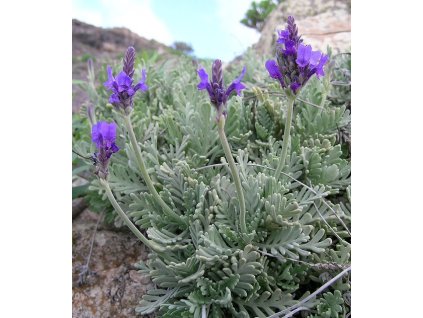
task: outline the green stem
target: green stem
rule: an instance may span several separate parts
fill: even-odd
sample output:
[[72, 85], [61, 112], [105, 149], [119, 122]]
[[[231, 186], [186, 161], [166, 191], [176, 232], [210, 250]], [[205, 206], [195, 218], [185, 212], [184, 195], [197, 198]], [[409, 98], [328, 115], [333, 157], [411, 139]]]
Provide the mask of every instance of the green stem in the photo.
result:
[[236, 187], [238, 199], [240, 206], [240, 225], [242, 233], [247, 233], [246, 221], [245, 220], [246, 212], [244, 196], [239, 176], [232, 154], [229, 143], [228, 143], [224, 129], [225, 125], [225, 116], [221, 115], [218, 122], [218, 129], [219, 135], [231, 172]]
[[141, 151], [138, 145], [132, 125], [130, 119], [130, 115], [125, 115], [124, 118], [126, 127], [128, 131], [131, 143], [134, 150], [139, 169], [146, 184], [148, 189], [153, 196], [156, 201], [162, 208], [164, 212], [169, 218], [173, 219], [176, 223], [187, 225], [187, 223], [184, 218], [173, 211], [164, 201], [158, 193], [154, 186], [152, 181], [148, 174], [145, 164], [142, 158]]
[[116, 200], [110, 188], [109, 183], [105, 180], [100, 178], [100, 182], [104, 188], [109, 199], [109, 200], [113, 206], [116, 211], [123, 220], [124, 222], [135, 235], [147, 246], [152, 250], [159, 252], [164, 252], [165, 250], [164, 248], [160, 246], [156, 243], [152, 241], [147, 239], [136, 227], [127, 216], [122, 209]]
[[292, 119], [293, 107], [295, 100], [295, 96], [288, 96], [288, 107], [283, 138], [283, 141], [281, 157], [276, 170], [275, 175], [276, 180], [277, 180], [285, 164], [290, 138], [290, 132]]

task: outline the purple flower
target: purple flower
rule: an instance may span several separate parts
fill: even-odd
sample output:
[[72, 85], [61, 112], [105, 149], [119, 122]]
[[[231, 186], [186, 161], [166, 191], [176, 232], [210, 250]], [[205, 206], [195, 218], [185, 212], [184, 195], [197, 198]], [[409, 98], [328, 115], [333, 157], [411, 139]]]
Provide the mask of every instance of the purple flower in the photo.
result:
[[295, 42], [291, 40], [287, 40], [285, 43], [285, 48], [283, 49], [283, 53], [288, 56], [291, 55], [295, 55], [296, 53], [296, 44]]
[[238, 96], [240, 96], [242, 90], [246, 88], [246, 86], [242, 83], [241, 82], [242, 79], [245, 75], [246, 69], [245, 65], [244, 67], [239, 77], [238, 77], [231, 83], [227, 89], [226, 94], [228, 97], [234, 90], [236, 91]]
[[297, 57], [296, 62], [298, 66], [302, 67], [306, 67], [310, 62], [311, 55], [312, 49], [310, 45], [305, 46], [301, 44], [300, 44], [298, 48]]
[[109, 102], [118, 109], [121, 109], [128, 113], [133, 109], [133, 97], [138, 90], [146, 91], [148, 87], [145, 82], [146, 80], [146, 72], [143, 68], [140, 82], [133, 86], [133, 81], [135, 54], [135, 50], [133, 47], [129, 47], [124, 60], [123, 70], [115, 77], [113, 75], [111, 66], [107, 66], [108, 80], [103, 84], [107, 89], [113, 91], [109, 98]]
[[311, 66], [316, 66], [318, 65], [320, 60], [321, 60], [323, 54], [319, 51], [311, 51], [310, 58], [309, 62]]
[[328, 60], [328, 56], [327, 55], [323, 55], [320, 59], [318, 64], [315, 69], [316, 76], [320, 79], [320, 77], [323, 77], [325, 75], [324, 70], [324, 66]]
[[282, 30], [278, 31], [279, 39], [278, 37], [277, 43], [284, 44], [290, 39], [289, 36], [290, 35], [289, 30], [285, 29], [287, 30]]
[[226, 115], [226, 104], [228, 99], [232, 92], [236, 91], [239, 96], [241, 92], [246, 87], [241, 81], [244, 76], [246, 71], [246, 67], [244, 67], [239, 77], [237, 77], [226, 89], [223, 82], [223, 75], [222, 64], [221, 60], [216, 59], [212, 66], [212, 79], [213, 80], [209, 81], [209, 77], [205, 69], [201, 67], [197, 72], [200, 78], [200, 82], [197, 86], [198, 90], [207, 90], [210, 98], [211, 103], [216, 107], [217, 113], [217, 120], [219, 120], [221, 114]]
[[288, 17], [287, 29], [278, 32], [279, 37], [277, 41], [279, 48], [277, 49], [276, 60], [268, 60], [265, 65], [271, 77], [278, 80], [284, 89], [289, 89], [292, 93], [297, 94], [298, 92], [314, 74], [320, 79], [324, 74], [324, 66], [328, 60], [328, 56], [319, 51], [313, 51], [311, 46], [302, 44], [303, 40], [298, 35], [298, 29], [292, 16]]
[[283, 82], [283, 77], [275, 60], [268, 60], [265, 65], [266, 69], [268, 70], [269, 74], [272, 78], [277, 79], [279, 80], [282, 86], [284, 85]]
[[92, 141], [96, 146], [98, 152], [94, 153], [94, 157], [97, 164], [96, 174], [101, 178], [106, 178], [108, 174], [108, 169], [109, 161], [113, 153], [119, 152], [119, 147], [115, 144], [116, 136], [116, 129], [117, 127], [115, 123], [99, 122], [92, 127]]

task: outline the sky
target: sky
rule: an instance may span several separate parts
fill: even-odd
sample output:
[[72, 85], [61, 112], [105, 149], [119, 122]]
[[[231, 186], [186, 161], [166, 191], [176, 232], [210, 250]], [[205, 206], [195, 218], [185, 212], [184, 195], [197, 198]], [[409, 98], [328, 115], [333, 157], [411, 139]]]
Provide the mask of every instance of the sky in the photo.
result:
[[252, 0], [88, 0], [72, 0], [72, 17], [87, 23], [102, 27], [125, 27], [147, 39], [154, 39], [167, 45], [171, 45], [174, 41], [182, 41], [191, 45], [194, 50], [194, 55], [201, 58], [219, 58], [226, 62], [228, 62], [245, 51], [251, 45], [258, 41], [260, 33], [239, 23], [250, 6]]

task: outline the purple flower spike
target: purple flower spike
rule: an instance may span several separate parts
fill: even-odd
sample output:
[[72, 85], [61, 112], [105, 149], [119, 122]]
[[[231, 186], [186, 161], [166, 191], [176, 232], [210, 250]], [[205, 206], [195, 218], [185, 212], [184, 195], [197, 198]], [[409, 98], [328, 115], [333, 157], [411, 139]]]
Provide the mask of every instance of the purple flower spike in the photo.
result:
[[99, 122], [92, 127], [92, 141], [96, 146], [98, 150], [94, 155], [97, 165], [96, 173], [99, 177], [104, 179], [107, 178], [109, 161], [113, 153], [119, 152], [119, 147], [115, 144], [116, 136], [116, 129], [117, 127], [115, 123]]
[[107, 65], [108, 80], [104, 84], [105, 87], [113, 93], [109, 98], [109, 102], [118, 110], [123, 110], [127, 114], [131, 113], [133, 106], [133, 97], [139, 89], [144, 92], [148, 90], [148, 86], [146, 84], [146, 73], [144, 69], [142, 71], [142, 76], [140, 82], [134, 86], [133, 84], [133, 80], [135, 57], [135, 50], [133, 47], [129, 47], [125, 56], [123, 65], [123, 69], [116, 77], [113, 77], [112, 68]]
[[298, 36], [298, 29], [295, 23], [295, 21], [294, 17], [290, 16], [289, 16], [287, 20], [287, 29], [285, 29], [289, 32], [289, 36], [291, 40], [298, 44], [302, 42], [302, 40], [300, 36]]
[[241, 81], [244, 76], [246, 71], [246, 67], [244, 67], [239, 77], [238, 77], [231, 83], [227, 89], [225, 89], [223, 79], [223, 75], [222, 62], [219, 60], [215, 60], [212, 66], [212, 79], [213, 80], [209, 81], [209, 76], [206, 71], [202, 67], [197, 70], [198, 75], [200, 78], [200, 82], [197, 86], [198, 90], [207, 90], [210, 98], [211, 103], [216, 107], [217, 113], [217, 120], [219, 120], [221, 114], [227, 116], [226, 109], [226, 104], [229, 97], [234, 90], [239, 96], [241, 92], [246, 87]]
[[135, 59], [136, 53], [134, 48], [132, 47], [128, 47], [124, 60], [123, 67], [123, 71], [131, 78], [132, 78], [135, 70], [134, 69]]
[[296, 95], [300, 90], [314, 74], [320, 79], [324, 74], [324, 66], [328, 60], [328, 56], [319, 51], [313, 51], [311, 46], [302, 44], [303, 41], [298, 34], [298, 30], [294, 18], [289, 16], [286, 29], [278, 32], [279, 37], [277, 41], [278, 47], [276, 57], [276, 61], [272, 60], [268, 60], [265, 65], [271, 77], [278, 80], [283, 88]]

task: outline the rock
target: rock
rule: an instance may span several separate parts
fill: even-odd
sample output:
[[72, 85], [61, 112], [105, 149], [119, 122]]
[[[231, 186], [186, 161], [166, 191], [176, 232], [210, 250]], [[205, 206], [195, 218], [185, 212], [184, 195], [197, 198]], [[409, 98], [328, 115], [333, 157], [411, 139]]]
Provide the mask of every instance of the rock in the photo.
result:
[[263, 28], [259, 42], [252, 47], [260, 54], [273, 55], [274, 51], [274, 44], [277, 38], [277, 34], [276, 30], [284, 29], [289, 15], [292, 15], [296, 20], [299, 32], [303, 37], [305, 43], [312, 45], [313, 49], [318, 49], [325, 52], [328, 45], [332, 48], [334, 52], [349, 51], [351, 43], [351, 23], [350, 0], [285, 0], [270, 14]]
[[117, 232], [107, 229], [99, 224], [95, 238], [88, 272], [86, 276], [85, 284], [78, 285], [81, 271], [84, 267], [89, 251], [93, 233], [100, 215], [86, 209], [78, 218], [73, 221], [73, 249], [72, 253], [73, 263], [72, 269], [73, 279], [73, 294], [72, 301], [74, 318], [103, 318], [114, 317], [123, 318], [136, 316], [135, 309], [143, 294], [153, 286], [149, 278], [141, 274], [135, 269], [134, 264], [141, 260], [146, 260], [148, 252], [143, 244], [130, 232]]
[[113, 57], [118, 55], [122, 56], [125, 52], [128, 46], [133, 46], [136, 50], [138, 52], [145, 50], [151, 50], [161, 52], [166, 52], [169, 48], [165, 45], [157, 41], [144, 38], [126, 28], [104, 28], [98, 27], [73, 19], [72, 22], [72, 52], [73, 56], [79, 56], [85, 54], [89, 54], [96, 57], [103, 56]]

